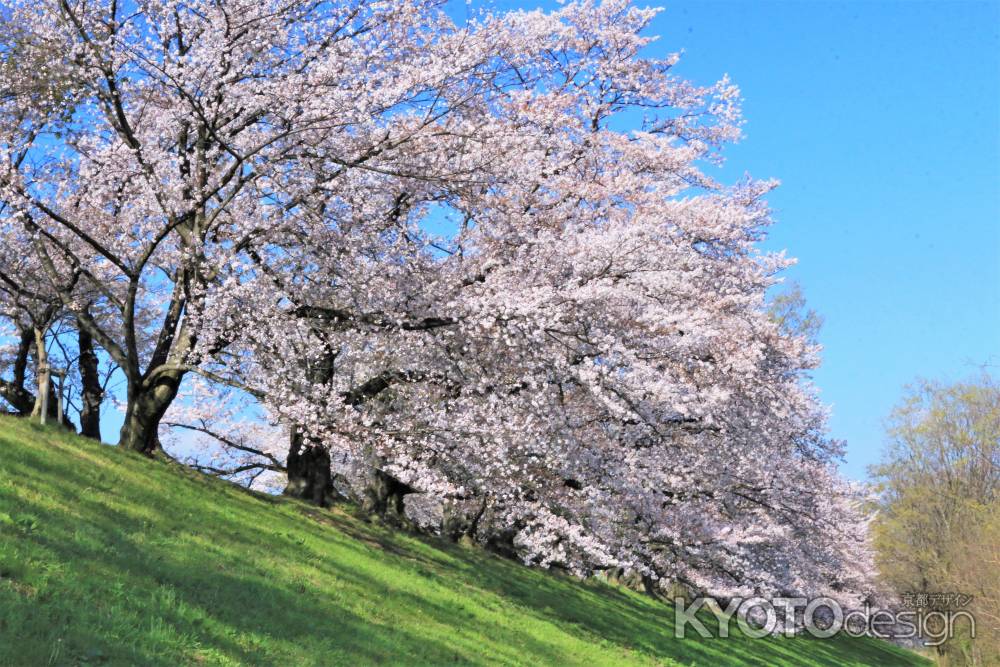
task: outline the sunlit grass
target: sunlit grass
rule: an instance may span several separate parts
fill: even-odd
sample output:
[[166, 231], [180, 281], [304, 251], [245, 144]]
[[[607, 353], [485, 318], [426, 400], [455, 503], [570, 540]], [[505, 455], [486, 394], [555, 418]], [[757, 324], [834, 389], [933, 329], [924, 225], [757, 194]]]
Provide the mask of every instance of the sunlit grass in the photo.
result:
[[355, 518], [349, 508], [321, 511], [290, 500], [253, 494], [163, 461], [152, 461], [13, 418], [0, 418], [0, 665], [335, 665], [339, 664], [672, 665], [925, 665], [916, 655], [873, 640], [826, 640], [674, 639], [672, 607], [630, 592], [533, 570], [473, 549], [396, 533]]

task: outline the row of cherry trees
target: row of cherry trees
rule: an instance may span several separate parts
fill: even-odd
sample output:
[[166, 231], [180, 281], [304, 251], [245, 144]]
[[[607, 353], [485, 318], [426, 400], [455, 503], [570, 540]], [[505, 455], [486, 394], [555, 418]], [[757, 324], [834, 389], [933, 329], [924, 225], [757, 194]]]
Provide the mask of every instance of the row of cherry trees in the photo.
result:
[[702, 171], [740, 131], [738, 90], [726, 81], [700, 88], [672, 74], [675, 59], [646, 59], [644, 29], [655, 13], [619, 0], [568, 3], [555, 12], [487, 13], [457, 24], [441, 3], [427, 1], [199, 0], [3, 1], [8, 20], [0, 104], [0, 287], [9, 321], [32, 339], [14, 351], [13, 385], [27, 391], [26, 355], [42, 356], [57, 321], [77, 333], [81, 383], [100, 355], [124, 380], [121, 446], [152, 455], [163, 436], [191, 433], [212, 437], [222, 453], [198, 464], [213, 472], [286, 477], [288, 492], [323, 505], [339, 493], [357, 495], [369, 510], [403, 519], [409, 495], [433, 500], [425, 518], [436, 530], [485, 542], [531, 563], [585, 572], [613, 566], [715, 593], [831, 594], [856, 601], [870, 593], [868, 550], [856, 493], [832, 471], [839, 449], [824, 433], [825, 415], [806, 379], [817, 349], [768, 315], [765, 294], [789, 260], [758, 249], [770, 216], [762, 198], [774, 185], [750, 180], [724, 187]]

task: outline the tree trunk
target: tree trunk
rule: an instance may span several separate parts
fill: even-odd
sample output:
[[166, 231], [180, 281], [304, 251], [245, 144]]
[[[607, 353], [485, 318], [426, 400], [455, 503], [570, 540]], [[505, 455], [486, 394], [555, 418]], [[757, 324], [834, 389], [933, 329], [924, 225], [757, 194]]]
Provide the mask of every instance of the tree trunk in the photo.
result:
[[[283, 494], [298, 498], [322, 507], [329, 506], [336, 495], [333, 485], [330, 452], [322, 443], [307, 437], [297, 426], [292, 428], [289, 451], [286, 462], [287, 484]], [[329, 385], [334, 375], [334, 366], [335, 356], [324, 344], [322, 353], [309, 360], [306, 375], [311, 383], [317, 385]]]
[[644, 593], [652, 597], [658, 597], [659, 595], [654, 582], [651, 577], [644, 575], [634, 570], [629, 570], [619, 567], [602, 570], [600, 576], [609, 583], [624, 586], [624, 587], [637, 592]]
[[[48, 385], [50, 381], [50, 377], [48, 373], [48, 360], [47, 351], [44, 338], [46, 332], [36, 327], [33, 331], [35, 342], [36, 376], [37, 391], [33, 408], [31, 412], [31, 418], [40, 418], [42, 412], [43, 392], [48, 394], [49, 399], [48, 404], [52, 406], [52, 394]], [[47, 416], [51, 411], [47, 410]]]
[[13, 365], [14, 383], [16, 387], [23, 389], [26, 380], [27, 366], [31, 348], [34, 342], [34, 334], [32, 330], [27, 328], [20, 329], [20, 339], [16, 358]]
[[100, 410], [103, 398], [103, 389], [100, 381], [98, 361], [91, 335], [82, 327], [78, 328], [79, 366], [82, 380], [80, 422], [82, 436], [101, 441], [100, 421]]
[[27, 416], [31, 414], [33, 410], [35, 402], [35, 396], [22, 387], [18, 386], [11, 382], [0, 379], [0, 396], [12, 406], [17, 414], [21, 416]]
[[329, 506], [336, 494], [333, 485], [330, 454], [327, 448], [318, 443], [308, 441], [297, 428], [292, 431], [291, 441], [286, 463], [287, 484], [283, 494], [298, 498], [322, 507]]
[[34, 341], [34, 332], [30, 329], [21, 329], [18, 349], [13, 365], [13, 381], [6, 381], [0, 378], [0, 397], [11, 405], [17, 413], [23, 416], [29, 416], [34, 409], [35, 399], [33, 394], [25, 388], [28, 361]]
[[478, 499], [474, 499], [452, 501], [446, 504], [444, 508], [441, 529], [442, 535], [451, 541], [458, 542], [464, 539], [474, 541], [478, 534], [480, 523], [487, 510], [488, 503], [486, 498]]
[[128, 405], [123, 426], [120, 431], [119, 446], [152, 457], [159, 448], [158, 431], [161, 419], [177, 394], [184, 372], [171, 370], [155, 373], [155, 380], [148, 387], [144, 386], [146, 381], [139, 379], [129, 382], [128, 395]]
[[396, 524], [405, 525], [409, 523], [405, 515], [405, 495], [415, 492], [412, 488], [376, 467], [373, 467], [362, 505], [364, 511], [379, 516], [388, 521]]
[[[13, 366], [14, 381], [0, 380], [0, 397], [8, 402], [20, 416], [40, 417], [41, 405], [39, 398], [24, 386], [26, 382], [28, 360], [35, 343], [35, 332], [30, 329], [22, 329], [17, 353]], [[55, 399], [56, 393], [55, 385], [50, 381], [48, 415], [54, 423], [58, 418], [58, 407]], [[68, 429], [75, 429], [73, 424], [65, 414], [62, 423]]]

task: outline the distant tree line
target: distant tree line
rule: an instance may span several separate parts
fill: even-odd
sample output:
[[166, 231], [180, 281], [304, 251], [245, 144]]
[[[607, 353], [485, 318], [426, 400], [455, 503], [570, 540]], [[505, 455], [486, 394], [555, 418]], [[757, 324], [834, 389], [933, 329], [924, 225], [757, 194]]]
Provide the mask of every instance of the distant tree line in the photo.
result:
[[975, 639], [969, 636], [969, 624], [959, 624], [960, 635], [936, 649], [944, 665], [1000, 665], [1000, 386], [995, 378], [985, 373], [977, 378], [952, 384], [922, 381], [911, 386], [889, 420], [890, 447], [884, 461], [872, 471], [881, 486], [880, 506], [874, 526], [878, 570], [899, 594], [931, 593], [926, 611], [949, 611], [949, 604], [933, 603], [936, 594], [960, 594], [973, 597], [968, 607], [977, 622]]

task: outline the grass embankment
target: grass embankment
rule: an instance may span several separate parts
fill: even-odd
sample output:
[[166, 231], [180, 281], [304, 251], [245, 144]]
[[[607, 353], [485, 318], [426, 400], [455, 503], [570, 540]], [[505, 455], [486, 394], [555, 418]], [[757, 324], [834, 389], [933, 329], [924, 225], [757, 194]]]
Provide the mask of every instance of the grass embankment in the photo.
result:
[[0, 665], [315, 665], [362, 664], [741, 665], [925, 665], [919, 657], [879, 641], [846, 639], [826, 640], [674, 639], [672, 607], [627, 591], [532, 570], [473, 549], [396, 533], [364, 522], [345, 509], [320, 511], [287, 499], [258, 495], [166, 462], [148, 460], [22, 420], [0, 417]]

